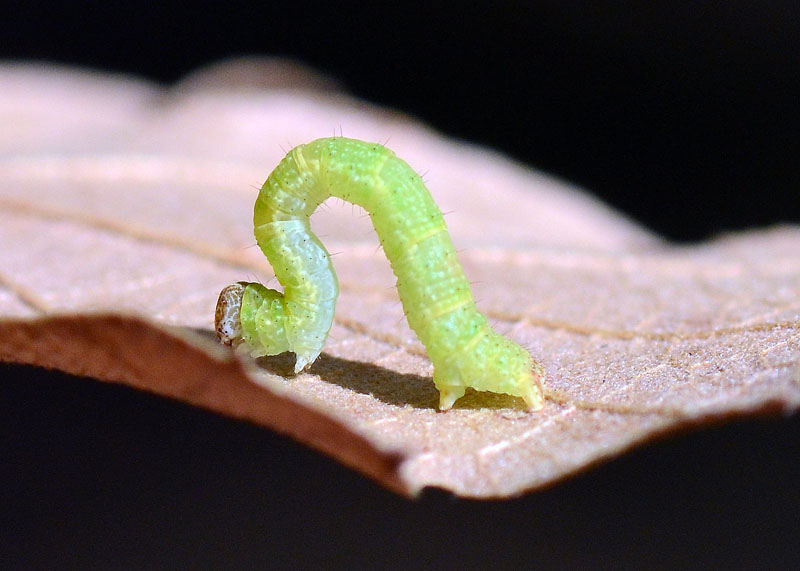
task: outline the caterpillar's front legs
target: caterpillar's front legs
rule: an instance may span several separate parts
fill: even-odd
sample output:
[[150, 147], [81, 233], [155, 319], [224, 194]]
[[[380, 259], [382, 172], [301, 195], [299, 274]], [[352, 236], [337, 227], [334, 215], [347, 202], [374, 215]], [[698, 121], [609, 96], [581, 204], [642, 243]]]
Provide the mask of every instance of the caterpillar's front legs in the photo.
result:
[[303, 352], [303, 348], [293, 346], [288, 339], [285, 324], [285, 302], [283, 294], [258, 283], [238, 282], [223, 289], [219, 295], [215, 315], [215, 325], [217, 336], [221, 343], [235, 347], [244, 346], [252, 356], [277, 355], [289, 351], [296, 352], [295, 373], [299, 372], [314, 361], [320, 351]]

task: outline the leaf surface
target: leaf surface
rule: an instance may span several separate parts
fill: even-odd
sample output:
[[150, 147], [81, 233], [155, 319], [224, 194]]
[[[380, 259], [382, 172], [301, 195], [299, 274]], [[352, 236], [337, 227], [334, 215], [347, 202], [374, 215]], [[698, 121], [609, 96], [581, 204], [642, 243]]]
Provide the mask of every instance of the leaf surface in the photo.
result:
[[[0, 321], [0, 359], [55, 368], [104, 381], [120, 382], [264, 425], [320, 449], [399, 492], [412, 495], [429, 485], [472, 497], [507, 497], [543, 486], [657, 435], [736, 415], [796, 410], [800, 402], [800, 227], [787, 226], [728, 235], [690, 247], [671, 246], [583, 192], [484, 149], [449, 140], [396, 113], [380, 110], [331, 91], [329, 82], [293, 65], [247, 60], [212, 67], [167, 90], [136, 80], [58, 68], [7, 65], [0, 67]], [[334, 133], [385, 143], [422, 174], [443, 211], [481, 308], [501, 331], [528, 348], [547, 368], [547, 404], [541, 413], [526, 413], [520, 400], [472, 391], [451, 412], [439, 413], [430, 363], [404, 319], [387, 262], [363, 211], [333, 200], [313, 216], [313, 226], [334, 256], [342, 291], [331, 336], [322, 356], [308, 372], [293, 377], [290, 356], [254, 360], [237, 356], [217, 345], [212, 335], [214, 306], [219, 289], [237, 280], [272, 280], [272, 271], [254, 243], [250, 221], [258, 187], [290, 146]]]

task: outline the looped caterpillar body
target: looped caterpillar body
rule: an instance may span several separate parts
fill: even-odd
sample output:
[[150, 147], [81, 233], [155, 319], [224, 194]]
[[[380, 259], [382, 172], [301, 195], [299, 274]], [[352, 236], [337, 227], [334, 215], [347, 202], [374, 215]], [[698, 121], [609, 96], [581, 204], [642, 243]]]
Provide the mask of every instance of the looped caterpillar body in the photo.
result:
[[273, 355], [289, 351], [296, 353], [295, 373], [309, 366], [320, 354], [332, 324], [339, 285], [327, 251], [310, 229], [309, 218], [320, 203], [332, 196], [362, 206], [369, 214], [397, 280], [397, 288], [409, 324], [424, 345], [434, 367], [434, 382], [440, 393], [440, 409], [447, 410], [465, 393], [466, 387], [521, 397], [531, 410], [541, 408], [544, 398], [541, 384], [546, 372], [523, 348], [493, 331], [476, 307], [469, 284], [458, 261], [442, 215], [422, 181], [410, 166], [381, 145], [344, 138], [324, 138], [293, 148], [270, 175], [260, 190], [254, 209], [254, 231], [257, 243], [268, 259], [284, 291], [278, 292], [257, 283], [236, 283], [221, 291], [216, 313], [217, 336], [224, 344], [245, 345], [253, 356]]

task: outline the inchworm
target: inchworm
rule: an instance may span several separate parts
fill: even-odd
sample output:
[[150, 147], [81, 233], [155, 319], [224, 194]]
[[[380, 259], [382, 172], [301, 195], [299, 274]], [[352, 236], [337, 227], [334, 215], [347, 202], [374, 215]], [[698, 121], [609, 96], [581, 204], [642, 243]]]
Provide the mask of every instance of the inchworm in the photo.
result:
[[369, 215], [397, 279], [397, 289], [409, 323], [425, 347], [434, 368], [433, 381], [440, 393], [440, 409], [448, 410], [469, 388], [521, 397], [530, 409], [542, 408], [544, 369], [526, 350], [495, 332], [477, 307], [446, 228], [443, 216], [421, 179], [408, 164], [382, 145], [338, 137], [319, 139], [291, 150], [270, 175], [260, 190], [254, 209], [255, 238], [284, 289], [282, 293], [257, 283], [240, 282], [222, 289], [216, 309], [216, 330], [221, 343], [245, 346], [254, 357], [291, 351], [296, 354], [295, 372], [300, 372], [316, 360], [331, 329], [339, 285], [327, 251], [310, 229], [309, 217], [326, 198], [337, 197], [363, 207]]

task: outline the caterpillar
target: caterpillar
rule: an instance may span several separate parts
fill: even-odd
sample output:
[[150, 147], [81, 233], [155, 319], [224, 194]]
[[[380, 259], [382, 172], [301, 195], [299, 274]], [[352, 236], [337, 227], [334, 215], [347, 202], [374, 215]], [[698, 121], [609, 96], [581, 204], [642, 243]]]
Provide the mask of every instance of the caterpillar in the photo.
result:
[[254, 206], [254, 232], [258, 245], [270, 263], [284, 292], [269, 289], [258, 283], [239, 282], [222, 289], [216, 308], [215, 323], [217, 336], [224, 345], [243, 346], [255, 357], [293, 351], [296, 355], [296, 374], [312, 364], [321, 352], [332, 324], [339, 285], [327, 250], [310, 229], [309, 216], [326, 198], [337, 197], [365, 208], [370, 217], [397, 280], [396, 287], [409, 324], [422, 342], [434, 367], [433, 381], [440, 394], [439, 409], [448, 410], [470, 388], [521, 397], [531, 411], [543, 407], [544, 368], [524, 349], [491, 329], [485, 316], [478, 311], [468, 281], [460, 265], [441, 213], [418, 173], [383, 145], [337, 137], [320, 139], [295, 147], [285, 156], [263, 184]]

